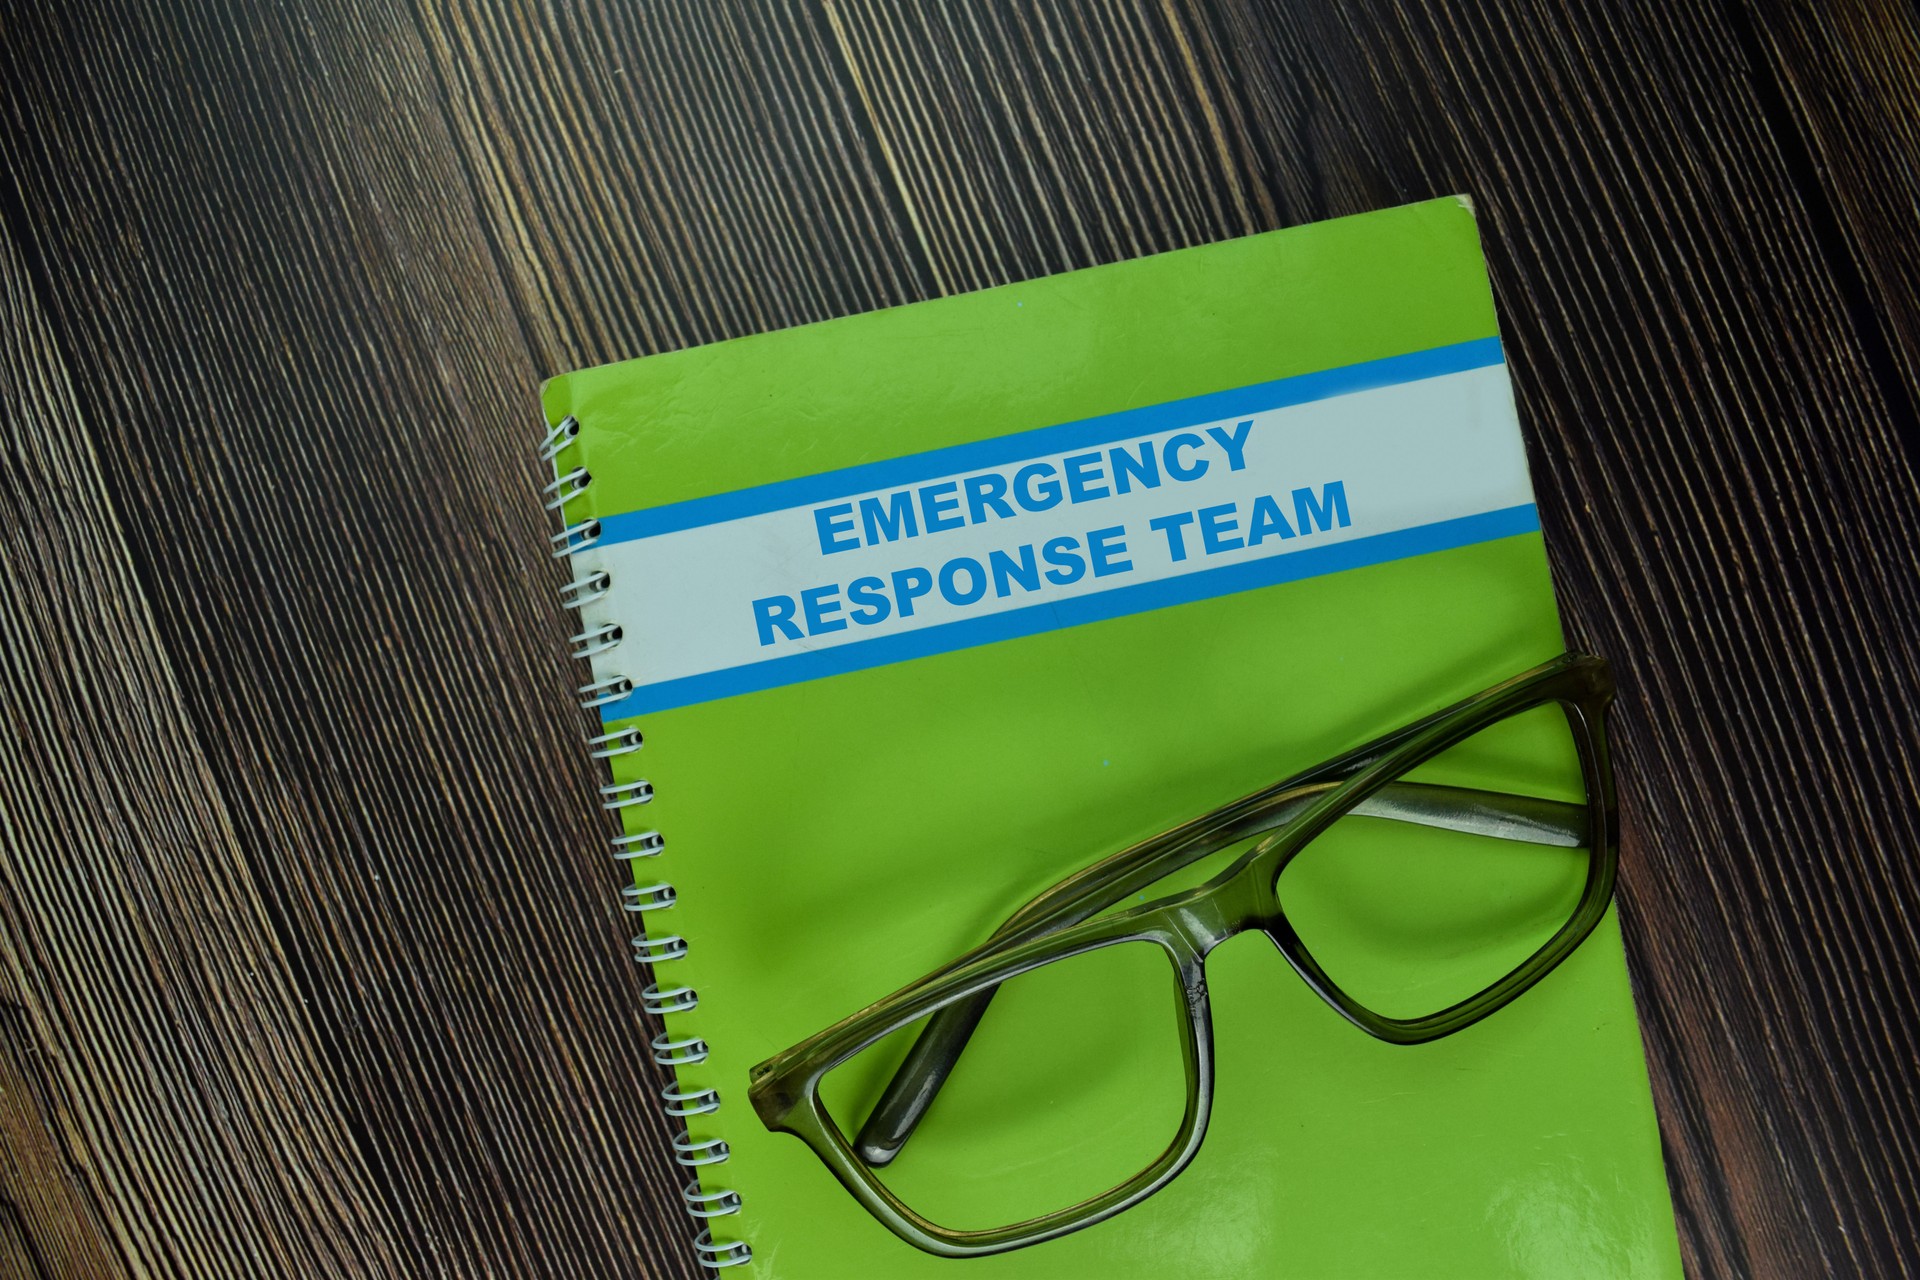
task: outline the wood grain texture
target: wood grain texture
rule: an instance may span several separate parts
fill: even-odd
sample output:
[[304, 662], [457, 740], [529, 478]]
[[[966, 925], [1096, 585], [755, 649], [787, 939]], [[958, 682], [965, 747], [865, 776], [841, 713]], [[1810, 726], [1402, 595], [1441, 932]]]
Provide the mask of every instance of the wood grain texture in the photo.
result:
[[[473, 208], [411, 13], [360, 8], [320, 29], [287, 12], [251, 9], [168, 18], [137, 10], [41, 10], [8, 30], [6, 80], [16, 115], [13, 212], [33, 240], [29, 264], [73, 386], [77, 412], [54, 419], [90, 436], [127, 544], [115, 571], [137, 573], [182, 701], [181, 745], [135, 743], [98, 761], [99, 772], [199, 768], [229, 827], [233, 857], [201, 868], [202, 885], [249, 881], [292, 990], [261, 993], [236, 980], [201, 997], [210, 1017], [241, 1019], [264, 1007], [309, 1025], [327, 1093], [297, 1108], [311, 1123], [233, 1157], [235, 1178], [223, 1186], [186, 1159], [174, 1174], [164, 1132], [131, 1142], [122, 1157], [150, 1175], [114, 1193], [117, 1213], [166, 1216], [121, 1245], [136, 1272], [197, 1278], [210, 1267], [180, 1242], [196, 1236], [237, 1275], [684, 1274], [687, 1230], [657, 1111], [634, 970], [611, 892], [582, 716], [573, 708], [528, 434], [534, 373]], [[63, 1051], [95, 1050], [91, 1087], [110, 1096], [134, 1078], [187, 1111], [246, 1116], [273, 1103], [262, 1083], [224, 1088], [158, 1052], [193, 1026], [154, 1012], [113, 1029], [77, 1026], [54, 1038]], [[114, 739], [119, 701], [89, 696], [75, 685], [22, 707], [19, 718]], [[96, 848], [103, 828], [80, 803], [10, 856], [37, 885], [74, 840]], [[150, 1001], [153, 964], [101, 965], [71, 995], [85, 1007]], [[72, 653], [86, 617], [56, 614], [25, 668]], [[179, 945], [226, 951], [230, 925], [183, 908]], [[337, 1211], [360, 1216], [359, 1244], [303, 1266]], [[204, 1038], [292, 1056], [277, 1036], [228, 1026]], [[73, 766], [57, 759], [7, 773], [24, 790], [64, 776]], [[80, 931], [35, 960], [78, 962], [94, 949]], [[28, 912], [40, 928], [73, 927], [55, 903]], [[111, 856], [140, 864], [138, 827]], [[106, 903], [128, 890], [103, 877], [89, 887]], [[18, 522], [8, 539], [31, 547], [38, 523]]]
[[44, 1278], [55, 1274], [119, 1277], [128, 1273], [108, 1235], [98, 1207], [69, 1158], [60, 1131], [62, 1109], [52, 1084], [41, 1070], [37, 1039], [29, 1032], [26, 1007], [11, 1003], [0, 1012], [0, 1114], [0, 1276], [29, 1275]]
[[1879, 382], [1913, 457], [1920, 447], [1920, 236], [1915, 235], [1914, 193], [1920, 174], [1920, 10], [1849, 2], [1832, 4], [1801, 4], [1747, 13], [1737, 29], [1769, 72], [1759, 83], [1781, 123], [1782, 148], [1811, 221], [1821, 231], [1837, 288], [1853, 311], [1863, 357], [1875, 364]]
[[418, 19], [443, 89], [445, 106], [536, 360], [543, 374], [887, 306], [931, 291], [834, 51], [807, 9], [772, 5], [620, 6], [507, 10], [493, 4], [449, 0], [422, 8]]
[[5, 516], [0, 637], [5, 650], [6, 733], [0, 736], [0, 825], [7, 855], [0, 872], [0, 1181], [20, 1254], [58, 1276], [392, 1273], [388, 1225], [341, 1115], [314, 1029], [193, 726], [103, 485], [85, 416], [11, 241], [0, 244], [0, 387], [9, 408], [0, 433], [0, 504]]
[[962, 4], [885, 0], [579, 7], [487, 0], [399, 0], [304, 14], [206, 1], [169, 16], [98, 0], [0, 17], [6, 172], [8, 437], [0, 543], [10, 740], [0, 744], [0, 1268], [32, 1274], [693, 1275], [677, 1195], [590, 791], [529, 454], [538, 378], [572, 367], [1461, 190], [1479, 205], [1571, 640], [1614, 656], [1627, 685], [1618, 727], [1629, 834], [1623, 907], [1687, 1262], [1695, 1276], [1913, 1275], [1920, 1271], [1919, 859], [1920, 579], [1917, 21], [1890, 2], [1557, 5], [1177, 0]]

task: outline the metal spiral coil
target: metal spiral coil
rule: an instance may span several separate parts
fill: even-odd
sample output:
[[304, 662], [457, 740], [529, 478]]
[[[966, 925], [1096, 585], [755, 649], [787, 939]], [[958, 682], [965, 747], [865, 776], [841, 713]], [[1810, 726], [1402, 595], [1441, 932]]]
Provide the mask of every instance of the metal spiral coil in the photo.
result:
[[635, 834], [617, 837], [612, 840], [613, 857], [618, 860], [657, 857], [664, 851], [665, 844], [664, 837], [657, 831], [648, 830]]
[[653, 797], [653, 788], [650, 782], [642, 779], [629, 783], [604, 786], [600, 789], [603, 809], [614, 810], [649, 803]]
[[560, 510], [566, 503], [583, 494], [591, 482], [591, 475], [585, 468], [577, 468], [562, 475], [543, 489], [543, 494], [549, 495], [545, 505], [547, 510]]
[[693, 988], [685, 986], [666, 987], [656, 983], [648, 986], [642, 993], [643, 1006], [647, 1012], [659, 1015], [670, 1013], [690, 1011], [698, 1006], [698, 994]]
[[611, 577], [605, 570], [599, 570], [587, 574], [566, 584], [560, 591], [561, 604], [564, 608], [578, 609], [604, 598], [609, 592], [611, 585]]
[[653, 937], [644, 934], [633, 937], [634, 961], [651, 967], [656, 964], [676, 961], [685, 958], [690, 948], [685, 939], [675, 935]]
[[675, 1038], [664, 1032], [652, 1039], [650, 1044], [653, 1060], [657, 1065], [673, 1067], [704, 1063], [710, 1055], [710, 1049], [704, 1040], [698, 1037]]
[[619, 675], [609, 679], [590, 683], [578, 687], [579, 703], [582, 709], [594, 709], [620, 700], [632, 692], [634, 687], [630, 677]]
[[626, 886], [621, 891], [623, 909], [632, 912], [645, 912], [672, 908], [677, 903], [677, 892], [672, 884], [662, 882], [644, 886]]
[[597, 759], [606, 759], [639, 751], [644, 744], [644, 737], [638, 729], [628, 728], [590, 737], [586, 740], [592, 756]]
[[715, 1242], [711, 1229], [705, 1229], [695, 1240], [694, 1244], [702, 1266], [715, 1270], [746, 1264], [752, 1260], [752, 1250], [742, 1241]]
[[554, 425], [543, 439], [539, 447], [539, 456], [542, 462], [552, 461], [558, 453], [574, 440], [580, 432], [580, 424], [573, 415], [567, 415], [559, 423]]
[[550, 543], [553, 548], [551, 555], [556, 559], [574, 556], [597, 544], [602, 531], [601, 522], [597, 519], [588, 519], [573, 525], [563, 527], [558, 533], [550, 536]]
[[725, 1162], [730, 1157], [730, 1148], [723, 1139], [696, 1139], [686, 1130], [682, 1130], [673, 1138], [672, 1143], [676, 1161], [684, 1167], [697, 1167]]
[[667, 1115], [678, 1118], [709, 1114], [717, 1110], [720, 1105], [720, 1096], [716, 1089], [704, 1089], [685, 1091], [672, 1086], [661, 1091]]
[[623, 638], [623, 629], [618, 623], [611, 623], [577, 633], [569, 638], [572, 658], [586, 660], [610, 650], [618, 645]]
[[[581, 422], [570, 414], [549, 429], [537, 449], [542, 462], [554, 464], [555, 478], [541, 490], [547, 510], [561, 512], [561, 529], [550, 538], [554, 560], [569, 560], [597, 547], [602, 535], [601, 521], [592, 517], [568, 523], [564, 509], [588, 492], [594, 477], [584, 465], [568, 466], [559, 459], [581, 435]], [[681, 1192], [688, 1215], [701, 1223], [741, 1213], [743, 1199], [735, 1190], [705, 1186], [697, 1175]], [[562, 607], [579, 612], [608, 598], [613, 578], [606, 568], [587, 562], [559, 591]], [[661, 1032], [649, 1045], [653, 1062], [670, 1070], [707, 1063], [711, 1050], [704, 1038]], [[647, 930], [632, 938], [633, 959], [657, 974], [658, 967], [685, 959], [691, 949], [686, 939], [674, 934]], [[583, 618], [579, 631], [569, 639], [571, 657], [588, 662], [615, 649], [625, 636], [618, 621]], [[661, 1089], [662, 1107], [668, 1116], [683, 1120], [716, 1114], [722, 1106], [719, 1091], [704, 1087], [682, 1088], [676, 1083]], [[684, 1167], [702, 1170], [726, 1163], [732, 1151], [719, 1137], [696, 1137], [683, 1128], [672, 1140], [674, 1159]], [[700, 1266], [714, 1271], [751, 1263], [752, 1249], [744, 1240], [715, 1240], [711, 1227], [703, 1227], [693, 1242]], [[658, 1016], [692, 1012], [700, 1003], [693, 987], [656, 979], [641, 992], [644, 1012]], [[591, 711], [618, 703], [633, 693], [635, 684], [626, 674], [596, 674], [575, 691], [580, 708]], [[622, 887], [622, 908], [635, 914], [671, 911], [679, 899], [673, 884], [663, 882]], [[639, 751], [645, 743], [641, 730], [626, 727], [589, 737], [586, 743], [594, 759], [610, 760]], [[666, 849], [662, 833], [649, 829], [612, 838], [612, 857], [621, 862], [660, 857]], [[615, 812], [651, 803], [655, 787], [646, 780], [613, 783], [600, 788], [602, 809]]]
[[693, 1216], [704, 1219], [731, 1215], [740, 1212], [742, 1198], [734, 1191], [704, 1192], [696, 1179], [686, 1185], [682, 1192], [687, 1211]]

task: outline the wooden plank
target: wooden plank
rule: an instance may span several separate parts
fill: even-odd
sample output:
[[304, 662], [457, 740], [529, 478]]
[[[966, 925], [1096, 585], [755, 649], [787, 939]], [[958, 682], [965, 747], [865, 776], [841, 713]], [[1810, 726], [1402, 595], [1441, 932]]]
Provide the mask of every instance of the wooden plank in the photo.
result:
[[1840, 0], [1834, 3], [1747, 4], [1741, 28], [1756, 62], [1767, 67], [1765, 104], [1778, 115], [1782, 150], [1797, 179], [1795, 193], [1822, 239], [1883, 394], [1896, 412], [1911, 458], [1920, 450], [1920, 221], [1912, 198], [1920, 168], [1920, 9], [1872, 0]]
[[530, 335], [537, 368], [548, 373], [891, 305], [927, 295], [930, 279], [912, 239], [912, 211], [898, 203], [824, 29], [808, 6], [743, 3], [522, 9], [476, 0], [422, 5], [419, 20], [444, 88], [446, 105], [507, 283]]
[[27, 1235], [24, 1223], [13, 1205], [0, 1200], [0, 1275], [27, 1280], [51, 1280], [53, 1272], [40, 1256], [32, 1239]]
[[47, 1280], [49, 1273], [35, 1253], [18, 1220], [12, 1213], [10, 1205], [0, 1204], [0, 1273], [12, 1277], [20, 1277], [24, 1280]]
[[40, 1056], [27, 1027], [26, 1009], [16, 1004], [0, 1004], [0, 1276], [116, 1278], [130, 1274], [83, 1182], [74, 1176], [68, 1152], [58, 1133], [60, 1111], [48, 1083], [36, 1068]]
[[[1616, 657], [1628, 683], [1620, 723], [1626, 803], [1635, 825], [1624, 903], [1689, 1265], [1700, 1274], [1906, 1274], [1916, 1221], [1920, 1107], [1915, 1098], [1915, 872], [1895, 853], [1920, 841], [1911, 790], [1920, 753], [1915, 544], [1920, 512], [1900, 433], [1911, 373], [1881, 376], [1869, 325], [1883, 321], [1850, 302], [1785, 140], [1769, 126], [1770, 71], [1714, 10], [1647, 4], [1600, 15], [1540, 6], [1199, 4], [1118, 0], [1100, 5], [954, 7], [907, 0], [826, 0], [835, 33], [947, 286], [970, 287], [1458, 190], [1477, 197], [1533, 449], [1543, 512], [1573, 640]], [[1914, 171], [1859, 164], [1836, 198], [1857, 216], [1880, 295], [1909, 278]], [[1876, 43], [1875, 93], [1824, 99], [1827, 122], [1870, 140], [1911, 130], [1912, 42]], [[1884, 318], [1905, 345], [1918, 334], [1905, 295]]]
[[978, 6], [824, 0], [836, 40], [920, 225], [943, 290], [972, 289], [1239, 234], [1273, 224], [1275, 212], [1223, 158], [1233, 153], [1217, 99], [1198, 100], [1192, 84], [1192, 46], [1177, 39], [1157, 4]]
[[[199, 1055], [231, 1042], [267, 1060], [295, 1055], [281, 1028], [311, 1026], [326, 1088], [307, 1106], [338, 1148], [335, 1168], [247, 1147], [251, 1180], [210, 1201], [190, 1143], [175, 1152], [162, 1130], [92, 1131], [88, 1145], [119, 1145], [148, 1181], [110, 1189], [114, 1210], [137, 1220], [139, 1247], [184, 1274], [198, 1250], [275, 1274], [693, 1275], [694, 1271], [640, 1001], [588, 757], [538, 493], [536, 367], [475, 208], [415, 14], [392, 6], [344, 6], [324, 15], [250, 6], [147, 6], [54, 6], [8, 16], [0, 93], [12, 138], [7, 219], [27, 236], [29, 269], [74, 376], [79, 411], [62, 425], [89, 434], [163, 653], [178, 676], [187, 743], [129, 743], [159, 773], [205, 753], [198, 784], [222, 805], [233, 860], [204, 854], [194, 891], [217, 905], [221, 884], [258, 893], [256, 926], [287, 981], [243, 980], [195, 996], [222, 1024], [181, 1044]], [[27, 880], [153, 910], [137, 829], [109, 844], [101, 820], [76, 803], [28, 845], [57, 868], [60, 848], [98, 848], [132, 878], [40, 870]], [[169, 1029], [138, 1010], [120, 1022], [47, 1029], [60, 1053], [83, 1055], [102, 1043], [163, 1054]], [[35, 713], [62, 734], [117, 733], [116, 706], [72, 684], [47, 690]], [[255, 1101], [183, 1070], [153, 1077], [223, 1127]], [[25, 914], [36, 929], [61, 929], [36, 966], [94, 954], [62, 903], [35, 901]], [[228, 945], [224, 912], [182, 913], [167, 926], [187, 954]], [[86, 1063], [93, 1089], [124, 1087], [108, 1062]], [[133, 956], [126, 974], [180, 981]], [[52, 609], [81, 635], [88, 619]]]
[[323, 1053], [267, 919], [249, 863], [209, 772], [103, 486], [75, 389], [11, 241], [0, 238], [0, 481], [0, 640], [6, 732], [0, 734], [0, 1197], [13, 1207], [17, 1250], [52, 1277], [323, 1274], [347, 1276], [395, 1275], [383, 1217], [323, 1069]]

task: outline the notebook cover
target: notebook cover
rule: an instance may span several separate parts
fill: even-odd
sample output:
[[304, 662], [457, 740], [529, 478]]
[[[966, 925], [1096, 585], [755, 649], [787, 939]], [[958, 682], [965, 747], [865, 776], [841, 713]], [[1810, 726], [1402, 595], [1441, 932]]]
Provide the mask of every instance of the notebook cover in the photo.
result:
[[[978, 944], [1019, 903], [1085, 863], [1557, 655], [1564, 647], [1470, 204], [1442, 199], [569, 374], [544, 387], [547, 420], [583, 424], [557, 466], [591, 473], [567, 520], [600, 519], [600, 539], [574, 565], [608, 569], [614, 589], [582, 618], [623, 626], [622, 644], [594, 661], [595, 678], [628, 675], [635, 693], [602, 710], [607, 728], [640, 727], [645, 748], [612, 760], [615, 781], [651, 780], [656, 799], [623, 813], [629, 832], [663, 832], [665, 854], [633, 865], [641, 882], [671, 881], [678, 903], [643, 920], [692, 948], [659, 979], [698, 990], [698, 1008], [665, 1019], [671, 1035], [705, 1039], [712, 1058], [681, 1072], [683, 1087], [718, 1087], [724, 1106], [690, 1127], [732, 1148], [701, 1180], [739, 1191], [745, 1209], [712, 1225], [755, 1252], [743, 1276], [830, 1277], [1530, 1276], [1678, 1276], [1678, 1252], [1631, 994], [1614, 916], [1537, 988], [1482, 1023], [1434, 1044], [1398, 1048], [1364, 1036], [1316, 998], [1261, 936], [1233, 938], [1209, 959], [1219, 1090], [1206, 1143], [1191, 1167], [1155, 1197], [1093, 1228], [1010, 1254], [950, 1261], [909, 1248], [864, 1212], [799, 1140], [763, 1129], [745, 1102], [750, 1067]], [[1004, 567], [976, 599], [963, 558], [978, 564], [1058, 536], [1075, 539], [1081, 575], [1030, 590]], [[989, 471], [1042, 502], [1052, 475], [1063, 496], [1044, 511], [957, 487], [894, 508], [892, 494]], [[1110, 447], [1146, 443], [1166, 472], [1118, 494]], [[1272, 494], [1291, 534], [1248, 546], [1254, 493]], [[1231, 504], [1229, 513], [1182, 524], [1184, 560], [1154, 518]]]

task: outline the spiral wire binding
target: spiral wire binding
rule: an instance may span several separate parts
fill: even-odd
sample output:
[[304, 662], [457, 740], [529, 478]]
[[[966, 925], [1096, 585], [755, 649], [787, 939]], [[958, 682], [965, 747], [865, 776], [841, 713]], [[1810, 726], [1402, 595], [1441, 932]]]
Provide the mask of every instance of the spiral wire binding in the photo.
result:
[[[557, 478], [542, 490], [547, 509], [562, 512], [562, 529], [551, 537], [554, 559], [569, 559], [597, 545], [602, 531], [598, 518], [566, 524], [564, 506], [587, 492], [594, 478], [584, 466], [561, 471], [557, 459], [580, 436], [580, 422], [570, 414], [550, 429], [539, 445], [540, 461], [555, 464]], [[732, 1189], [704, 1189], [698, 1175], [682, 1189], [683, 1203], [690, 1216], [704, 1225], [693, 1242], [700, 1265], [714, 1271], [748, 1264], [754, 1256], [748, 1243], [737, 1240], [715, 1241], [709, 1221], [741, 1213], [742, 1197]], [[656, 977], [641, 993], [644, 1011], [657, 1015], [688, 1012], [698, 1007], [699, 995], [691, 986], [660, 982], [657, 967], [684, 959], [691, 948], [683, 937], [648, 929], [632, 937], [633, 958]], [[661, 1032], [649, 1045], [653, 1062], [668, 1068], [697, 1066], [707, 1061], [711, 1051], [703, 1038]], [[690, 1129], [680, 1129], [672, 1140], [674, 1158], [681, 1166], [696, 1170], [726, 1163], [732, 1152], [724, 1139], [695, 1137]], [[716, 1113], [722, 1105], [715, 1088], [682, 1089], [676, 1082], [660, 1091], [665, 1114], [681, 1121]], [[560, 589], [562, 607], [576, 611], [605, 598], [611, 590], [612, 577], [604, 568], [589, 568]], [[569, 641], [571, 656], [586, 662], [616, 649], [624, 638], [620, 624], [583, 625]], [[637, 914], [673, 909], [679, 897], [671, 883], [624, 886], [621, 892], [623, 909]], [[581, 708], [591, 710], [620, 701], [633, 691], [633, 681], [622, 673], [584, 683], [576, 691]], [[613, 838], [612, 856], [622, 863], [661, 856], [666, 841], [659, 831], [645, 830]], [[610, 760], [640, 750], [645, 739], [638, 729], [627, 728], [591, 736], [586, 742], [593, 758]], [[655, 796], [651, 782], [639, 780], [601, 787], [602, 809], [615, 812], [650, 803]]]

